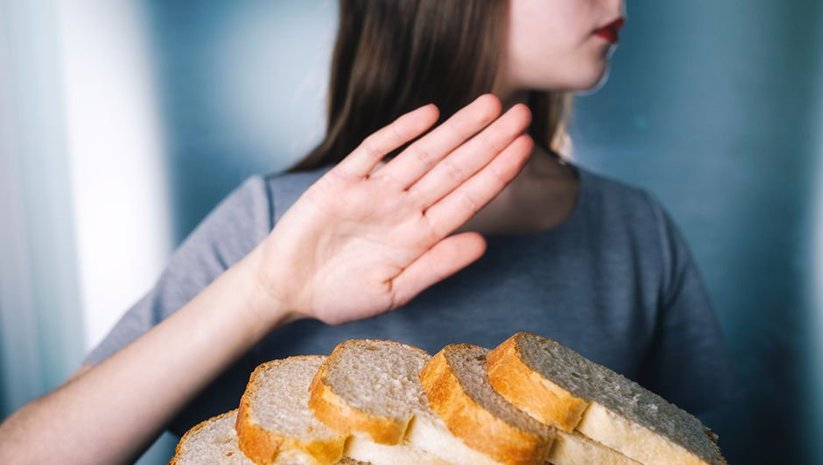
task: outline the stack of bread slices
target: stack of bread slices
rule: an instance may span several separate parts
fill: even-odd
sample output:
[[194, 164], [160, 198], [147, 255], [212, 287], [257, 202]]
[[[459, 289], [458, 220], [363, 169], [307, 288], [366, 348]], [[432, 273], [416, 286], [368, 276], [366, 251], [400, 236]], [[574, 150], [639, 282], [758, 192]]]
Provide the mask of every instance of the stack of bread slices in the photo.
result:
[[426, 465], [514, 465], [537, 464], [571, 465], [594, 464], [617, 465], [726, 464], [713, 435], [698, 419], [637, 384], [550, 339], [529, 333], [517, 333], [493, 350], [466, 344], [450, 344], [433, 357], [418, 348], [391, 341], [373, 340], [350, 340], [339, 344], [329, 356], [297, 356], [262, 364], [253, 372], [238, 409], [203, 422], [188, 432], [181, 440], [171, 464], [294, 465], [364, 464], [383, 465], [421, 464]]

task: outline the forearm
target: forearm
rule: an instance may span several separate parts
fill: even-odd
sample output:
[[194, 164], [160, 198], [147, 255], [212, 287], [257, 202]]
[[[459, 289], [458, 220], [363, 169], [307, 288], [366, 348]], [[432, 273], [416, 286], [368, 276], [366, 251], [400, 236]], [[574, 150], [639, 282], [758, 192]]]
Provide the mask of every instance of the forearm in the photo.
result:
[[133, 457], [157, 435], [178, 410], [202, 388], [275, 327], [290, 320], [289, 313], [273, 304], [262, 293], [252, 274], [258, 256], [256, 250], [224, 273], [181, 309], [140, 338], [93, 369], [47, 396], [31, 404], [10, 418], [0, 429], [0, 463], [45, 463], [58, 460], [66, 464], [121, 463]]
[[[431, 104], [404, 115], [371, 135], [343, 161], [316, 181], [278, 220], [277, 226], [260, 246], [170, 318], [108, 360], [15, 416], [0, 432], [0, 463], [118, 463], [133, 457], [192, 396], [275, 327], [301, 315], [334, 324], [373, 317], [402, 306], [430, 286], [474, 262], [485, 252], [485, 241], [478, 233], [449, 234], [465, 223], [505, 188], [521, 170], [531, 154], [533, 144], [525, 132], [532, 118], [526, 105], [515, 105], [500, 117], [501, 105], [497, 98], [488, 94], [476, 100], [430, 132], [440, 115]], [[387, 154], [411, 142], [408, 148], [374, 172], [374, 168]], [[260, 271], [257, 279], [249, 270]]]

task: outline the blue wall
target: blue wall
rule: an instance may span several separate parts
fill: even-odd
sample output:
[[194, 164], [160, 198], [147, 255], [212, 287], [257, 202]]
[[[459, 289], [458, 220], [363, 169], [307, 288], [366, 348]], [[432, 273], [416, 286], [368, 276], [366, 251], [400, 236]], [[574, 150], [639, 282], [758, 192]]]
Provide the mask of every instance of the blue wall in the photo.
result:
[[[743, 398], [720, 416], [705, 419], [721, 434], [721, 444], [731, 463], [815, 463], [812, 439], [823, 437], [810, 412], [820, 411], [821, 393], [812, 391], [813, 309], [809, 277], [812, 269], [814, 189], [820, 149], [815, 134], [823, 123], [818, 98], [821, 94], [820, 30], [823, 25], [823, 1], [692, 0], [687, 2], [628, 2], [628, 20], [607, 86], [594, 94], [579, 98], [572, 129], [578, 158], [583, 165], [650, 190], [667, 206], [689, 239], [712, 296], [744, 386]], [[267, 2], [247, 0], [228, 2], [147, 0], [156, 60], [156, 76], [161, 92], [177, 237], [180, 241], [213, 205], [249, 174], [282, 169], [295, 160], [322, 134], [323, 91], [335, 24], [335, 1]]]
[[166, 131], [169, 175], [174, 194], [173, 216], [178, 240], [182, 239], [214, 204], [250, 174], [283, 169], [299, 158], [322, 137], [324, 129], [325, 89], [336, 26], [336, 1], [272, 2], [241, 0], [228, 2], [147, 0], [149, 37], [154, 44], [157, 79]]
[[650, 2], [629, 6], [629, 22], [608, 83], [601, 91], [578, 102], [575, 130], [580, 159], [587, 165], [651, 190], [668, 206], [683, 229], [700, 264], [736, 360], [744, 387], [743, 400], [714, 423], [731, 463], [811, 463], [811, 439], [823, 437], [808, 421], [821, 396], [806, 389], [812, 382], [808, 356], [814, 349], [811, 323], [814, 316], [807, 277], [814, 265], [812, 217], [815, 174], [821, 154], [814, 135], [821, 126], [816, 98], [821, 86], [818, 31], [823, 23], [821, 2], [767, 2], [694, 0], [689, 2]]

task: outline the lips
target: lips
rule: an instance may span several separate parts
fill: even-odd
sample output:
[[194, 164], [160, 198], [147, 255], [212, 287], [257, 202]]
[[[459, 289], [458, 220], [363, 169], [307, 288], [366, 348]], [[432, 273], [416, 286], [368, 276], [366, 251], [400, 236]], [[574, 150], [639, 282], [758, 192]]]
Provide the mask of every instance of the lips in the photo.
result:
[[613, 44], [618, 42], [618, 33], [620, 28], [625, 24], [625, 20], [622, 16], [608, 24], [596, 30], [595, 34]]

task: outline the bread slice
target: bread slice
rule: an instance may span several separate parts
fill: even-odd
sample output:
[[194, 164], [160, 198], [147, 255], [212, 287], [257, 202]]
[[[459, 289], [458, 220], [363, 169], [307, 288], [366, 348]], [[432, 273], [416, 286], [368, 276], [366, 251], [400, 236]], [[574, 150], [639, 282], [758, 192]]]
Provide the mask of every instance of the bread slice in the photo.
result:
[[425, 399], [416, 376], [430, 356], [423, 350], [395, 342], [374, 340], [348, 340], [338, 345], [319, 369], [311, 384], [308, 404], [318, 419], [335, 430], [349, 434], [366, 435], [378, 444], [393, 445], [402, 443], [409, 425], [415, 413], [426, 409]]
[[483, 453], [497, 462], [508, 465], [540, 464], [546, 462], [557, 434], [555, 429], [538, 422], [513, 406], [492, 388], [486, 374], [486, 357], [488, 349], [467, 344], [453, 344], [445, 347], [427, 363], [420, 374], [420, 379], [431, 409], [440, 417], [451, 432], [472, 448]]
[[253, 465], [252, 461], [242, 454], [237, 445], [237, 438], [234, 427], [238, 410], [233, 410], [200, 423], [188, 431], [179, 441], [174, 455], [168, 465], [192, 465], [213, 464], [236, 465]]
[[578, 465], [587, 464], [610, 465], [641, 465], [640, 463], [577, 432], [566, 432], [558, 430], [558, 435], [551, 452], [549, 462], [555, 465]]
[[725, 461], [716, 443], [716, 438], [698, 419], [637, 384], [610, 370], [589, 360], [557, 342], [532, 333], [516, 333], [489, 354], [487, 368], [489, 379], [496, 390], [512, 403], [544, 424], [549, 424], [567, 432], [576, 431], [645, 465], [726, 465]]
[[302, 454], [301, 460], [313, 465], [326, 465], [334, 463], [342, 458], [347, 436], [326, 426], [316, 418], [308, 407], [309, 387], [318, 369], [326, 358], [322, 356], [295, 356], [262, 364], [255, 369], [251, 376], [244, 394], [241, 399], [236, 426], [240, 450], [257, 465], [272, 465], [282, 455]]
[[423, 450], [417, 448], [409, 444], [389, 445], [378, 444], [368, 439], [355, 435], [350, 438], [345, 451], [347, 456], [376, 465], [452, 465], [447, 462], [441, 460], [437, 457]]
[[346, 455], [377, 464], [460, 464], [497, 465], [488, 458], [470, 448], [450, 433], [441, 420], [430, 412], [418, 375], [431, 356], [419, 348], [391, 341], [371, 340], [349, 340], [338, 345], [320, 369], [312, 384], [309, 404], [316, 416], [333, 428], [353, 435], [347, 445]]
[[[206, 464], [217, 465], [254, 465], [239, 449], [235, 429], [237, 409], [231, 411], [202, 422], [187, 432], [178, 443], [175, 454], [168, 465], [202, 465]], [[298, 454], [280, 453], [274, 464], [279, 465], [301, 465], [307, 463], [305, 458]], [[337, 465], [371, 465], [369, 464], [344, 457]]]
[[[454, 433], [461, 436], [466, 442], [492, 456], [500, 463], [540, 463], [547, 459], [554, 465], [598, 464], [603, 465], [641, 465], [633, 460], [578, 433], [567, 433], [534, 421], [495, 392], [488, 380], [485, 369], [488, 350], [480, 347], [461, 344], [446, 347], [429, 365], [435, 364], [440, 356], [440, 368], [432, 366], [431, 370], [442, 369], [443, 373], [436, 375], [424, 371], [420, 376], [432, 377], [429, 390], [437, 394], [437, 379], [446, 380], [440, 389], [450, 388], [441, 392], [442, 401], [432, 401], [432, 407], [436, 412], [445, 411], [452, 419], [444, 418]], [[485, 436], [476, 425], [485, 425], [489, 431]], [[535, 445], [544, 443], [550, 449], [538, 449]], [[507, 432], [510, 438], [506, 440], [501, 431]], [[512, 451], [513, 443], [520, 451]], [[538, 453], [528, 452], [531, 447]], [[499, 440], [502, 444], [494, 444]]]

